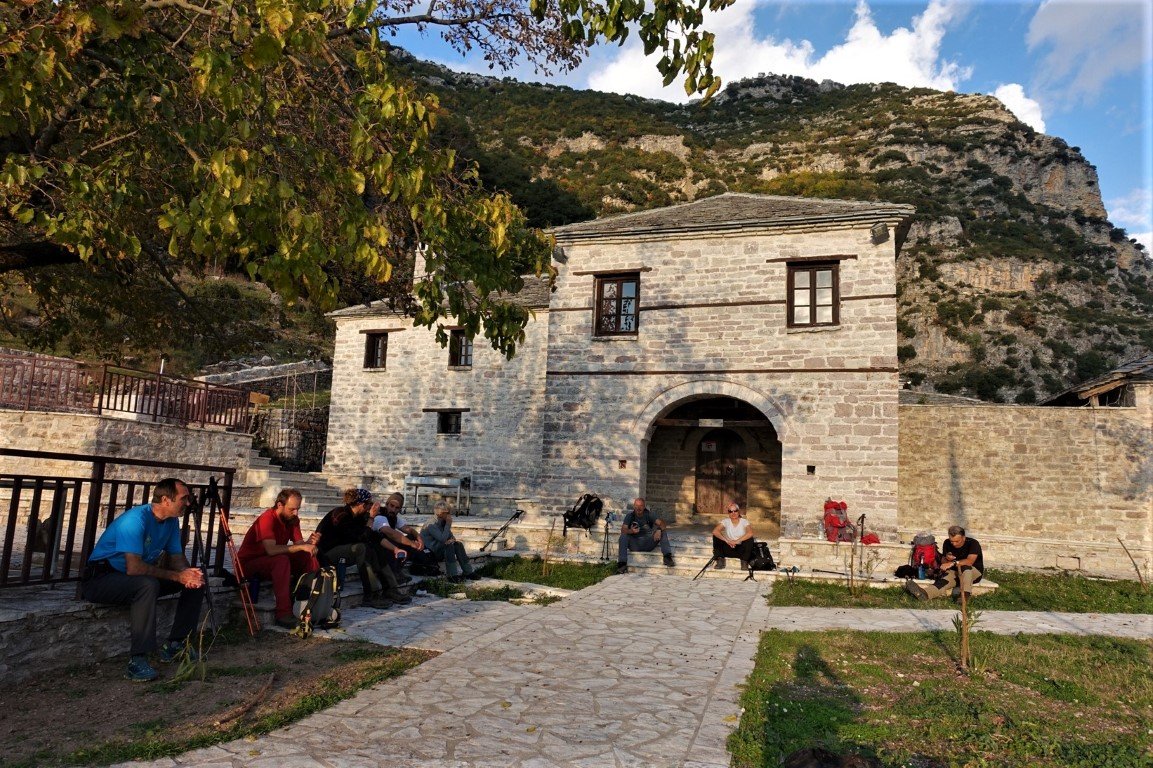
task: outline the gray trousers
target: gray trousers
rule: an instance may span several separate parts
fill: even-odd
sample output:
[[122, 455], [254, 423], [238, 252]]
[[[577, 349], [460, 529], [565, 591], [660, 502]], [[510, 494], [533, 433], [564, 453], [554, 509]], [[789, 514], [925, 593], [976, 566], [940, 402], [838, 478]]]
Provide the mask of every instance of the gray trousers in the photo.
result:
[[187, 588], [179, 583], [150, 576], [138, 575], [131, 576], [120, 572], [110, 572], [92, 578], [85, 582], [82, 591], [83, 598], [94, 603], [130, 606], [131, 655], [144, 655], [156, 649], [156, 605], [158, 597], [179, 592], [180, 596], [168, 640], [183, 642], [196, 627], [205, 593], [205, 588]]
[[659, 546], [663, 555], [667, 556], [672, 554], [668, 531], [664, 531], [658, 543], [655, 539], [653, 533], [644, 533], [632, 534], [624, 531], [620, 536], [618, 550], [618, 563], [627, 563], [627, 552], [632, 551], [641, 551], [648, 552]]
[[474, 572], [463, 544], [457, 540], [447, 544], [440, 545], [438, 550], [436, 543], [429, 545], [434, 556], [443, 558], [446, 570], [446, 575], [450, 577], [457, 575], [457, 569], [466, 576]]

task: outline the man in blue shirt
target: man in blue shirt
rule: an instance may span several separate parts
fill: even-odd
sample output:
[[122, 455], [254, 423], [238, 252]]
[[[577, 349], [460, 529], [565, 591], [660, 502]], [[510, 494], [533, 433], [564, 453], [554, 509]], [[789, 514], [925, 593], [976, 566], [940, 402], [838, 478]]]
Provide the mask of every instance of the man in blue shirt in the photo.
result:
[[155, 485], [151, 503], [132, 507], [112, 522], [100, 538], [88, 559], [82, 590], [85, 599], [95, 603], [130, 605], [131, 655], [126, 675], [131, 680], [148, 681], [158, 678], [158, 673], [149, 663], [148, 654], [156, 648], [156, 602], [160, 596], [181, 592], [168, 642], [160, 650], [161, 661], [171, 662], [183, 653], [186, 639], [196, 626], [204, 594], [205, 581], [203, 571], [189, 566], [180, 539], [180, 523], [191, 497], [188, 486], [180, 480], [168, 477]]

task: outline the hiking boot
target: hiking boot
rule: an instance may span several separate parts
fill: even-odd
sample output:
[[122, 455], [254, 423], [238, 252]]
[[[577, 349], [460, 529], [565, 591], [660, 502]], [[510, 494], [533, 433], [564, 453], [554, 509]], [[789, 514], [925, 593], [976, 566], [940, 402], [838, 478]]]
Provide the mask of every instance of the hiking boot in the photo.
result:
[[374, 609], [385, 610], [393, 606], [393, 601], [387, 597], [380, 595], [371, 595], [363, 601], [363, 605]]
[[275, 619], [275, 625], [284, 629], [293, 630], [298, 626], [299, 620], [294, 616], [282, 616]]
[[411, 583], [413, 577], [403, 572], [395, 574], [396, 582], [397, 580], [398, 585], [405, 585]]
[[394, 603], [404, 605], [409, 604], [413, 601], [410, 596], [400, 592], [395, 592], [397, 593], [387, 595], [386, 599], [387, 599]]
[[924, 588], [910, 579], [906, 581], [905, 590], [919, 600], [925, 600], [929, 599], [928, 594]]
[[196, 662], [200, 661], [200, 655], [198, 651], [190, 646], [186, 648], [186, 643], [180, 641], [170, 640], [160, 649], [159, 656], [161, 662], [167, 664], [183, 658], [188, 658], [191, 662]]
[[619, 575], [623, 575], [629, 573], [629, 568], [627, 563], [617, 563], [616, 574]]
[[149, 664], [147, 658], [134, 656], [130, 660], [127, 666], [125, 677], [131, 681], [140, 682], [149, 682], [157, 679], [159, 675], [158, 671]]
[[667, 567], [675, 567], [675, 561], [671, 553], [663, 556], [663, 564]]
[[720, 557], [715, 558], [714, 569], [719, 570], [726, 568], [726, 558]]
[[748, 561], [742, 559], [739, 561], [741, 570], [749, 570], [750, 566]]
[[474, 571], [470, 573], [465, 575], [465, 579], [466, 578], [473, 581], [479, 581], [482, 577], [478, 572]]

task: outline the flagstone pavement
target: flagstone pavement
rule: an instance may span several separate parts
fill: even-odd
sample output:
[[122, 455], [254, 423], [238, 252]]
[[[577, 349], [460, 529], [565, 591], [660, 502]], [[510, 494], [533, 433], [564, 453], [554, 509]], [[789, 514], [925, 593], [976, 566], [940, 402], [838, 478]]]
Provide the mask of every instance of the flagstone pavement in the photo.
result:
[[[767, 583], [630, 574], [609, 579], [545, 607], [422, 597], [406, 608], [381, 612], [351, 609], [339, 634], [386, 644], [436, 649], [444, 652], [400, 678], [388, 681], [296, 724], [255, 739], [237, 741], [139, 765], [159, 766], [314, 768], [399, 766], [534, 768], [569, 766], [580, 768], [721, 768], [730, 764], [724, 743], [739, 721], [739, 688], [751, 670], [760, 631], [841, 628], [893, 631], [951, 630], [954, 611], [770, 608], [766, 604]], [[985, 612], [979, 629], [996, 632], [1103, 634], [1141, 638], [1153, 637], [1153, 615], [1110, 616], [1024, 612]]]

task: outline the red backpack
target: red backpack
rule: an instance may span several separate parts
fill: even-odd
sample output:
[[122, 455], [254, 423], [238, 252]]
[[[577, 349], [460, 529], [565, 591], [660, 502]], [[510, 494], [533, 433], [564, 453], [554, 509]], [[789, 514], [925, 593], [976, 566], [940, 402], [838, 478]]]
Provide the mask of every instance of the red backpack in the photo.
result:
[[934, 536], [928, 533], [919, 533], [914, 537], [910, 559], [910, 564], [919, 570], [923, 568], [925, 573], [932, 573], [938, 569], [940, 561], [940, 556]]

